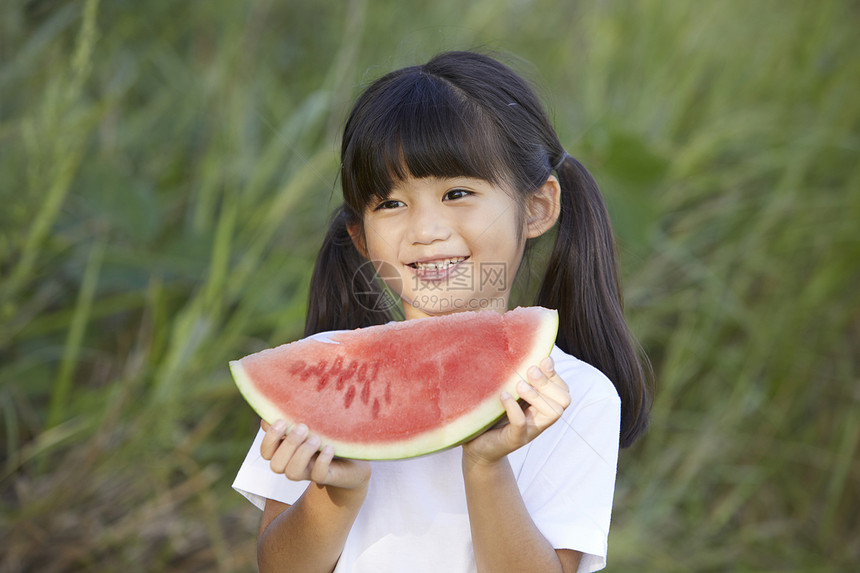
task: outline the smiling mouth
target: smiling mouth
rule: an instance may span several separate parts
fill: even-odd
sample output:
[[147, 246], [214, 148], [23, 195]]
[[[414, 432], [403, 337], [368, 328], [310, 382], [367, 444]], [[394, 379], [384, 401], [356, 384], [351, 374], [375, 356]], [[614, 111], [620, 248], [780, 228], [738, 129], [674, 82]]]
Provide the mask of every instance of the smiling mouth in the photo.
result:
[[465, 261], [469, 257], [453, 257], [434, 261], [418, 262], [409, 263], [408, 266], [420, 271], [429, 272], [434, 272], [445, 271], [450, 269]]

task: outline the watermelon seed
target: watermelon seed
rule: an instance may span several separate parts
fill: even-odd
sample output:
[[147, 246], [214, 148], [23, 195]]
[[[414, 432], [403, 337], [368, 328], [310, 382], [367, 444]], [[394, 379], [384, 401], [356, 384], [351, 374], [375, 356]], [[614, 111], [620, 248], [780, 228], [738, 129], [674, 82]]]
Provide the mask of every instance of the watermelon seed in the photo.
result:
[[300, 360], [292, 364], [289, 370], [290, 374], [297, 375], [303, 380], [307, 380], [306, 363]]
[[349, 408], [354, 400], [356, 392], [354, 385], [350, 385], [346, 392], [344, 400], [345, 408]]
[[343, 370], [338, 378], [336, 385], [336, 389], [339, 391], [343, 389], [347, 380], [351, 379], [354, 373], [357, 368], [357, 363], [354, 359], [345, 370]]

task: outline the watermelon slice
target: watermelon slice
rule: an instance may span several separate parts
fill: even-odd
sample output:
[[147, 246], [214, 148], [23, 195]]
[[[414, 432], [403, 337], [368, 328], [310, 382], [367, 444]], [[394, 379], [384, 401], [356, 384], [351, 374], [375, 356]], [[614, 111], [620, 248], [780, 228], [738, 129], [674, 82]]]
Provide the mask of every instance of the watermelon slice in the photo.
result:
[[505, 412], [499, 396], [503, 390], [517, 398], [516, 383], [526, 377], [526, 368], [538, 363], [552, 351], [559, 323], [556, 311], [538, 307], [523, 307], [501, 314], [492, 311], [464, 312], [438, 317], [408, 320], [327, 335], [330, 341], [308, 338], [262, 351], [229, 363], [232, 373], [241, 394], [264, 420], [286, 419], [289, 427], [302, 421], [322, 438], [323, 443], [333, 445], [336, 456], [357, 459], [398, 459], [418, 456], [460, 444], [492, 425]]

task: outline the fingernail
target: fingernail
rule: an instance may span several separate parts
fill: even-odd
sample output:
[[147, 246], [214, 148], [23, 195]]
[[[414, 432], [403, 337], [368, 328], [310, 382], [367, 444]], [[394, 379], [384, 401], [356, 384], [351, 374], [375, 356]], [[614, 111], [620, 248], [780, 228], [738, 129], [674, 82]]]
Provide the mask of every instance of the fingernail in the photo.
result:
[[286, 427], [286, 421], [281, 419], [278, 419], [273, 425], [272, 423], [272, 428], [275, 432], [282, 433], [285, 431]]
[[544, 371], [550, 374], [554, 373], [554, 362], [552, 358], [548, 356], [542, 360], [541, 365], [543, 367]]
[[500, 396], [502, 400], [506, 400], [512, 398], [511, 394], [506, 391], [502, 391]]
[[520, 394], [524, 394], [523, 393], [528, 391], [531, 387], [528, 383], [522, 380], [520, 380], [517, 385], [517, 389]]
[[535, 379], [539, 379], [541, 375], [540, 369], [539, 368], [535, 366], [531, 366], [528, 370], [528, 376]]
[[292, 429], [291, 433], [295, 433], [297, 437], [298, 436], [302, 436], [308, 433], [308, 428], [305, 424], [299, 423]]

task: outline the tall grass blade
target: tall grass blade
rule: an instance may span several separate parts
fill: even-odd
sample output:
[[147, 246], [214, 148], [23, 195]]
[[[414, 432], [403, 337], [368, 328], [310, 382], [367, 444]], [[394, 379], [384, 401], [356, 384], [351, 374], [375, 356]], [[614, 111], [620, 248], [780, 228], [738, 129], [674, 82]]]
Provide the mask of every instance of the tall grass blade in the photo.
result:
[[64, 421], [72, 387], [74, 371], [78, 362], [85, 330], [89, 320], [106, 247], [104, 241], [99, 241], [92, 248], [85, 267], [80, 289], [64, 346], [58, 374], [53, 386], [46, 424], [46, 428], [51, 428]]

